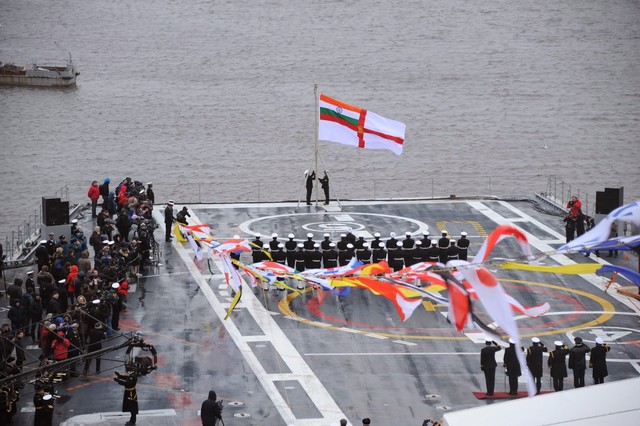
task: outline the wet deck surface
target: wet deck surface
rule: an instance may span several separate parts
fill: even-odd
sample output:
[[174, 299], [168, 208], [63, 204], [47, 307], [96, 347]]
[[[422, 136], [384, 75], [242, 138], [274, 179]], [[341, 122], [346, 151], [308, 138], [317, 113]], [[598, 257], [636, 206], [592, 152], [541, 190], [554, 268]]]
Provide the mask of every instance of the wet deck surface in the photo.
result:
[[[232, 296], [215, 262], [196, 261], [189, 246], [175, 241], [162, 244], [162, 267], [145, 273], [128, 297], [129, 309], [121, 316], [121, 332], [139, 331], [158, 349], [160, 369], [138, 380], [139, 425], [200, 425], [198, 409], [211, 388], [226, 402], [223, 416], [227, 425], [336, 425], [343, 416], [355, 425], [368, 416], [378, 425], [419, 424], [426, 418], [440, 419], [444, 412], [500, 402], [476, 399], [473, 391], [484, 391], [484, 377], [479, 367], [479, 352], [484, 343], [480, 333], [457, 333], [442, 316], [447, 308], [426, 304], [403, 323], [388, 300], [354, 288], [346, 298], [326, 294], [322, 303], [311, 289], [300, 295], [274, 289], [267, 291], [246, 286], [241, 302], [229, 320], [222, 320]], [[209, 224], [216, 240], [260, 232], [266, 242], [275, 231], [283, 241], [292, 232], [301, 240], [311, 231], [318, 241], [327, 231], [335, 242], [348, 226], [369, 238], [377, 231], [386, 239], [391, 231], [401, 236], [407, 231], [418, 232], [428, 228], [433, 236], [445, 229], [456, 238], [465, 230], [471, 240], [470, 259], [486, 237], [499, 223], [514, 223], [529, 233], [535, 254], [552, 250], [564, 242], [561, 218], [538, 213], [529, 202], [447, 201], [368, 202], [343, 202], [341, 212], [290, 204], [248, 205], [191, 205], [193, 220]], [[613, 287], [605, 294], [606, 277], [544, 274], [491, 268], [503, 283], [509, 293], [526, 306], [549, 301], [552, 311], [538, 319], [519, 319], [519, 324], [526, 346], [534, 335], [551, 347], [555, 339], [570, 343], [575, 336], [581, 336], [590, 347], [598, 335], [611, 343], [608, 381], [639, 376], [640, 368], [638, 301], [615, 295]], [[114, 368], [122, 371], [123, 349], [103, 360], [102, 372], [57, 386], [62, 398], [57, 401], [55, 423], [116, 425], [126, 423], [129, 415], [119, 412], [123, 389], [112, 381]], [[15, 423], [32, 423], [31, 388], [27, 387]], [[580, 254], [548, 258], [548, 264], [594, 262]], [[512, 257], [519, 252], [514, 244], [507, 241], [497, 246], [494, 257]], [[505, 374], [497, 370], [496, 391], [505, 390]], [[637, 256], [614, 259], [637, 268]], [[544, 371], [543, 390], [550, 390], [548, 370]], [[572, 374], [565, 381], [565, 389], [572, 389]], [[250, 253], [240, 260], [251, 263]], [[161, 229], [155, 237], [163, 242]], [[587, 370], [587, 384], [593, 383]]]

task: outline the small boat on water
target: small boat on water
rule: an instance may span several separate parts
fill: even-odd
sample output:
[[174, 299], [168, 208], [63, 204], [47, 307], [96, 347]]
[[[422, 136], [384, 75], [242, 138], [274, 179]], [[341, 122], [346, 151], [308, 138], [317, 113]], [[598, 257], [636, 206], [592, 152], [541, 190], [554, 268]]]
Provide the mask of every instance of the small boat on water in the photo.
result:
[[25, 86], [56, 87], [63, 87], [75, 85], [77, 76], [80, 74], [76, 69], [69, 56], [66, 66], [42, 65], [33, 63], [23, 67], [9, 63], [3, 64], [0, 61], [0, 85]]

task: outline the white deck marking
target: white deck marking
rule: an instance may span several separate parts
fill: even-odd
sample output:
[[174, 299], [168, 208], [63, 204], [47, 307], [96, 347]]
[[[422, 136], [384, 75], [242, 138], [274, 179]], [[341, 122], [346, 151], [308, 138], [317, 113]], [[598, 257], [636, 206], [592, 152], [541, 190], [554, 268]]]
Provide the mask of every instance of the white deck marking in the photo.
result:
[[639, 374], [640, 372], [640, 364], [636, 362], [633, 362], [629, 364], [638, 372]]
[[[287, 380], [297, 380], [315, 405], [322, 417], [297, 419], [275, 384], [272, 375], [268, 374], [249, 345], [247, 340], [257, 336], [243, 336], [231, 318], [225, 321], [226, 311], [224, 304], [220, 302], [194, 262], [191, 249], [187, 249], [174, 238], [172, 245], [175, 249], [195, 280], [203, 294], [235, 343], [243, 357], [263, 387], [286, 424], [294, 424], [298, 426], [315, 426], [322, 422], [329, 422], [337, 418], [347, 418], [345, 415], [279, 326], [254, 294], [251, 287], [243, 280], [243, 292], [242, 299], [247, 311], [262, 330], [266, 340], [270, 341], [276, 351], [291, 373], [287, 376]], [[164, 219], [160, 210], [153, 210], [159, 224], [164, 228]], [[223, 272], [221, 261], [216, 259], [215, 264], [218, 269]], [[193, 222], [199, 222], [192, 213]]]
[[[564, 237], [554, 230], [508, 203], [500, 200], [500, 204], [523, 218], [533, 225], [564, 242]], [[514, 220], [505, 218], [485, 205], [483, 202], [475, 201], [466, 202], [473, 208], [498, 224], [512, 224]], [[520, 228], [526, 235], [530, 245], [540, 251], [546, 253], [552, 252], [556, 249], [544, 242], [524, 229]], [[640, 312], [639, 305], [630, 301], [629, 298], [617, 294], [612, 292], [607, 294], [636, 312]], [[603, 291], [605, 286], [601, 277], [591, 274], [582, 274], [581, 277], [593, 285], [601, 291]], [[548, 256], [560, 265], [573, 265], [577, 263], [564, 254], [555, 254]], [[610, 264], [600, 258], [599, 263], [604, 264]]]

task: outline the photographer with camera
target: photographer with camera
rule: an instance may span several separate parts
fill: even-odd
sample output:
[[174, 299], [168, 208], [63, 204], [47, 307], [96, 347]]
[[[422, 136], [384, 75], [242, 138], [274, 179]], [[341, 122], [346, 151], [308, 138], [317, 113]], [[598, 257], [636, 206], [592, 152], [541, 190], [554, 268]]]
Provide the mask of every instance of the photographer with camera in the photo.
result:
[[218, 426], [218, 419], [223, 426], [224, 424], [221, 415], [223, 407], [222, 401], [217, 401], [217, 396], [215, 391], [211, 390], [207, 400], [203, 401], [201, 408], [201, 418], [203, 426]]

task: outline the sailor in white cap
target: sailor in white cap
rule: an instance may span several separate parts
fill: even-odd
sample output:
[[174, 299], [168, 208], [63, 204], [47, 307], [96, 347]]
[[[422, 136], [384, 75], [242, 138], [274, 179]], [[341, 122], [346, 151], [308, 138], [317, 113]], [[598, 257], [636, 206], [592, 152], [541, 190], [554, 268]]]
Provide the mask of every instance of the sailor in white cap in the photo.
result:
[[175, 218], [173, 212], [173, 207], [174, 205], [173, 200], [169, 200], [169, 201], [165, 207], [164, 212], [165, 234], [165, 242], [171, 242], [172, 236], [171, 234], [172, 230], [173, 224], [175, 222]]
[[306, 269], [320, 269], [322, 264], [322, 254], [320, 251], [320, 243], [314, 243], [313, 250], [307, 254], [306, 259], [306, 266], [305, 264]]
[[376, 232], [372, 235], [374, 236], [374, 240], [371, 241], [370, 245], [372, 250], [377, 248], [381, 245], [384, 245], [383, 241], [379, 238], [381, 238], [381, 234], [378, 232]]
[[355, 255], [355, 252], [353, 244], [349, 243], [348, 242], [346, 250], [343, 252], [339, 252], [339, 266], [343, 266], [348, 264]]
[[607, 354], [610, 350], [609, 345], [605, 344], [602, 338], [598, 337], [595, 340], [596, 345], [591, 350], [589, 366], [592, 368], [592, 375], [595, 384], [600, 384], [604, 383], [604, 379], [608, 374], [606, 359]]
[[429, 248], [431, 244], [431, 240], [429, 236], [429, 231], [427, 230], [423, 232], [423, 237], [420, 241], [422, 242], [422, 249], [425, 250]]
[[291, 233], [287, 235], [289, 240], [284, 243], [286, 256], [287, 260], [287, 265], [292, 268], [296, 267], [295, 266], [295, 255], [297, 247], [297, 244], [294, 239], [295, 235]]
[[386, 247], [388, 250], [391, 249], [396, 249], [398, 245], [398, 242], [396, 238], [396, 234], [395, 232], [391, 232], [390, 234], [390, 238], [386, 241]]
[[330, 249], [330, 243], [332, 242], [330, 238], [330, 234], [329, 233], [325, 233], [323, 236], [323, 241], [321, 242], [321, 246], [322, 252], [324, 252]]
[[532, 337], [532, 345], [527, 349], [526, 358], [527, 364], [536, 382], [537, 394], [539, 394], [542, 386], [543, 366], [543, 353], [548, 351], [547, 347], [542, 343], [538, 337]]
[[347, 241], [345, 232], [344, 234], [343, 232], [341, 235], [340, 233], [340, 240], [336, 243], [336, 247], [339, 253], [340, 252], [345, 251], [347, 248], [348, 241]]
[[438, 248], [440, 249], [439, 254], [439, 261], [442, 263], [446, 263], [448, 257], [447, 256], [447, 250], [450, 244], [449, 239], [447, 236], [447, 231], [443, 229], [441, 238], [438, 241]]
[[369, 247], [369, 243], [365, 242], [363, 243], [362, 244], [362, 248], [356, 251], [356, 256], [358, 260], [359, 260], [365, 264], [370, 264], [371, 262], [371, 257], [372, 253]]
[[563, 391], [564, 379], [567, 375], [566, 357], [569, 353], [568, 347], [564, 345], [562, 341], [558, 340], [554, 342], [555, 348], [549, 352], [548, 366], [550, 367], [550, 374], [553, 380], [553, 386], [555, 391]]
[[415, 240], [412, 238], [412, 234], [410, 231], [406, 231], [408, 232], [405, 232], [405, 238], [402, 242], [402, 247], [404, 250], [408, 250], [413, 248], [415, 244]]
[[514, 339], [510, 338], [509, 341], [510, 346], [505, 349], [504, 360], [504, 364], [509, 383], [509, 395], [517, 395], [518, 389], [518, 377], [522, 376], [520, 365], [517, 356], [516, 352], [520, 348], [516, 348]]
[[[386, 260], [387, 254], [384, 241], [380, 240], [375, 240], [375, 239], [371, 242], [372, 250], [372, 263], [377, 263], [383, 261], [381, 260]], [[374, 243], [376, 245], [374, 248]], [[380, 235], [378, 232], [378, 236]]]
[[497, 363], [495, 359], [495, 353], [502, 349], [496, 342], [492, 341], [489, 337], [485, 337], [485, 347], [481, 349], [480, 360], [481, 369], [484, 373], [487, 391], [486, 392], [486, 396], [493, 396], [495, 387], [495, 371], [497, 367]]
[[303, 244], [305, 251], [309, 252], [312, 251], [313, 251], [315, 242], [313, 239], [313, 233], [307, 233], [307, 239]]
[[468, 249], [470, 242], [468, 238], [467, 237], [467, 233], [463, 231], [462, 231], [460, 235], [460, 239], [457, 242], [458, 249], [459, 253], [458, 255], [460, 260], [467, 260], [468, 254]]
[[338, 251], [335, 243], [331, 242], [329, 245], [329, 249], [323, 252], [323, 268], [334, 268], [338, 266]]
[[114, 289], [118, 289], [120, 286], [120, 284], [116, 282], [112, 284], [112, 288]]
[[458, 260], [459, 258], [459, 252], [458, 248], [454, 239], [450, 239], [450, 245], [447, 249], [447, 262], [451, 260]]
[[432, 239], [431, 244], [427, 250], [427, 257], [426, 261], [431, 262], [438, 262], [439, 260], [439, 250], [438, 245], [437, 247], [438, 242], [436, 239]]
[[256, 233], [253, 240], [249, 244], [251, 248], [252, 252], [252, 263], [257, 263], [261, 261], [263, 256], [262, 251], [264, 243], [261, 239], [261, 233]]
[[271, 235], [272, 239], [269, 243], [270, 252], [271, 251], [273, 252], [278, 250], [278, 246], [280, 243], [278, 239], [278, 234], [276, 233], [272, 233]]
[[313, 187], [313, 182], [316, 178], [315, 171], [310, 172], [309, 174], [309, 170], [305, 170], [305, 174], [306, 196], [306, 203], [307, 205], [311, 205], [311, 199]]

